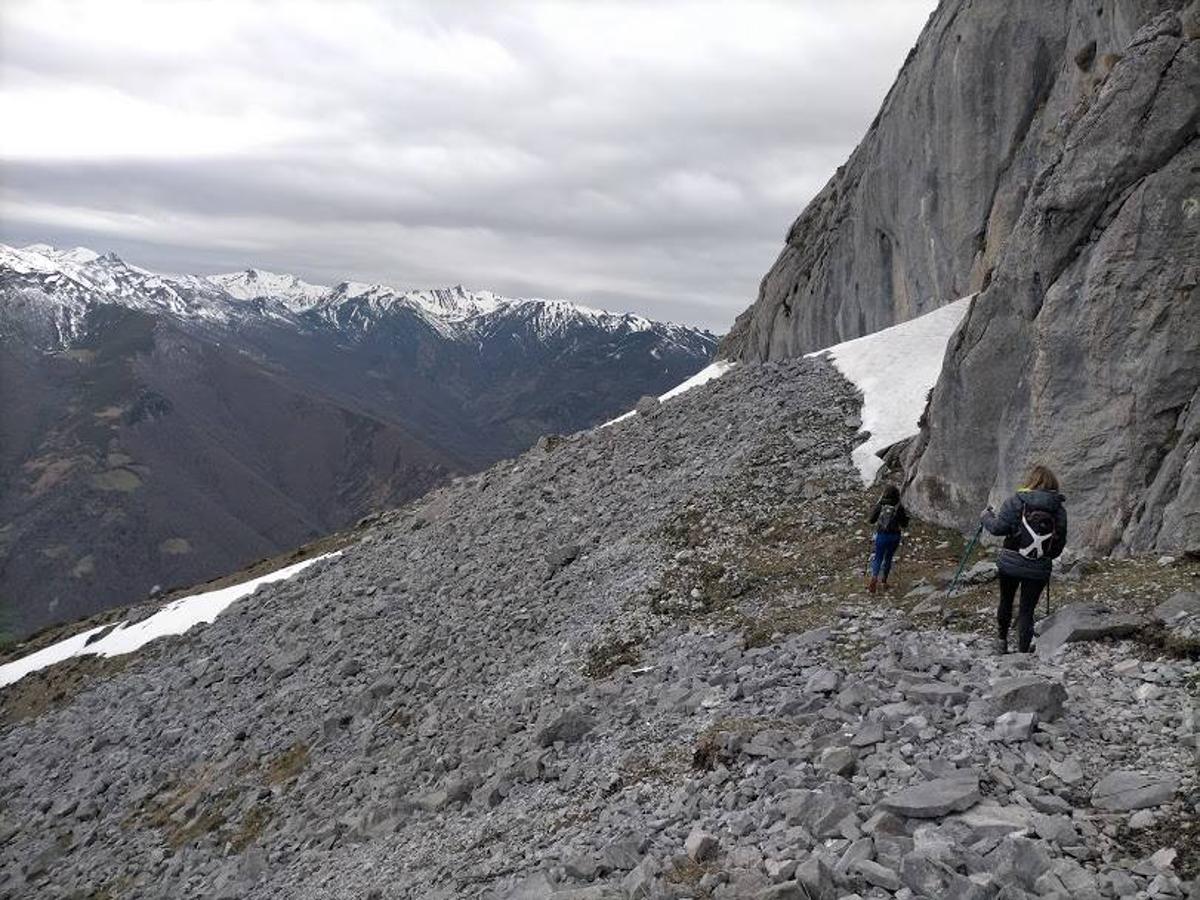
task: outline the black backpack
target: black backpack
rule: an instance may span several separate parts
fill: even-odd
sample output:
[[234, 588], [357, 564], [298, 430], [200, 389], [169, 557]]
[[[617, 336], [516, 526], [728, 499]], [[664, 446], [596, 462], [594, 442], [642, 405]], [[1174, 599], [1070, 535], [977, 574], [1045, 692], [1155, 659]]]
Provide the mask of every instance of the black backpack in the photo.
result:
[[898, 508], [897, 505], [889, 504], [881, 504], [879, 514], [876, 520], [876, 531], [886, 533], [892, 531]]
[[1023, 503], [1021, 521], [1017, 536], [1018, 552], [1027, 559], [1053, 559], [1058, 557], [1064, 549], [1062, 535], [1058, 533], [1055, 515], [1045, 509], [1032, 509]]

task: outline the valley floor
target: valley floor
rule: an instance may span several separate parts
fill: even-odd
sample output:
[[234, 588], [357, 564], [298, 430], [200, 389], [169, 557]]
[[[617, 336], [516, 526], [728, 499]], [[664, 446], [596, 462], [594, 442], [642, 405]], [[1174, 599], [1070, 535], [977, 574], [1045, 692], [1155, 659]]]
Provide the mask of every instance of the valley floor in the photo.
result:
[[[863, 589], [870, 501], [850, 455], [860, 423], [858, 397], [827, 361], [748, 366], [616, 425], [560, 439], [441, 490], [372, 526], [344, 553], [238, 603], [210, 625], [149, 645], [122, 668], [0, 730], [0, 895], [17, 897], [582, 898], [665, 897], [1179, 897], [1200, 891], [1196, 714], [1200, 666], [1149, 628], [1124, 641], [1069, 644], [1051, 656], [991, 655], [993, 585], [974, 583], [950, 600], [934, 591], [962, 553], [962, 537], [918, 523], [904, 542], [890, 593], [871, 597]], [[1075, 566], [1054, 586], [1053, 605], [1092, 599], [1139, 614], [1199, 582], [1198, 563], [1137, 560]], [[53, 668], [40, 683], [55, 694]]]

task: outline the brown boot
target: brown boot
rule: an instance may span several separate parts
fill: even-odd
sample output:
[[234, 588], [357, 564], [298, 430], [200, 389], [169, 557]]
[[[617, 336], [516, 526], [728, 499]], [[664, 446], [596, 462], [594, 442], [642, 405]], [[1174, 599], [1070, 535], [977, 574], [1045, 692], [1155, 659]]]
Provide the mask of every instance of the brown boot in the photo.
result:
[[885, 592], [889, 591], [889, 586], [886, 580], [885, 580], [880, 583], [879, 588], [880, 591]]
[[874, 594], [877, 592], [878, 586], [878, 579], [876, 576], [872, 576], [867, 586], [868, 593]]

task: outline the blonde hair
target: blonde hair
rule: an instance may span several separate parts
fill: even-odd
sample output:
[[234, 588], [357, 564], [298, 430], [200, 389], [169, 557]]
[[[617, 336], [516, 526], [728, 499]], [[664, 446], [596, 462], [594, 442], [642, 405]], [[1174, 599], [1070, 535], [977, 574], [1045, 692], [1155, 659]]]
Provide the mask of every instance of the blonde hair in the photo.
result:
[[1039, 464], [1035, 464], [1030, 469], [1026, 477], [1022, 490], [1040, 490], [1056, 492], [1060, 489], [1059, 482], [1054, 473], [1046, 466]]

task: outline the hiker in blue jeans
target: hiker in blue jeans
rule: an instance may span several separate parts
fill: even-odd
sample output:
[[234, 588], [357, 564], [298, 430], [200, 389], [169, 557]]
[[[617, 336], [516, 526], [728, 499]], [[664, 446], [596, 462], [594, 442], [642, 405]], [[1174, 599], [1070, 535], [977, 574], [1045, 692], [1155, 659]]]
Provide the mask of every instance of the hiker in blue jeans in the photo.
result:
[[899, 490], [893, 485], [887, 485], [873, 508], [868, 521], [875, 525], [874, 548], [871, 563], [871, 576], [866, 589], [873, 594], [880, 590], [888, 590], [888, 579], [892, 565], [894, 555], [901, 541], [902, 531], [909, 523], [909, 517], [901, 502]]

